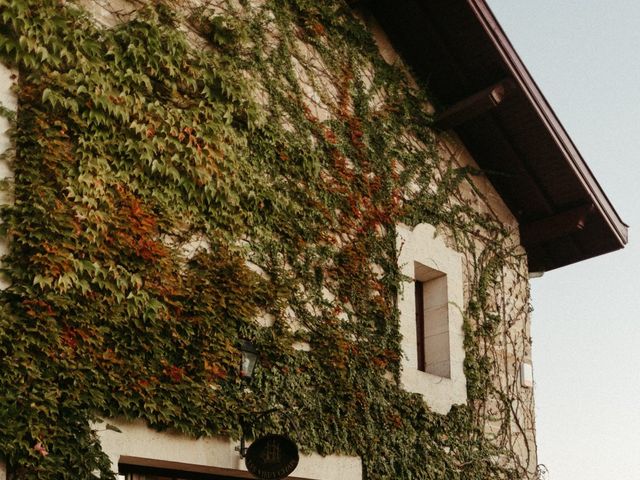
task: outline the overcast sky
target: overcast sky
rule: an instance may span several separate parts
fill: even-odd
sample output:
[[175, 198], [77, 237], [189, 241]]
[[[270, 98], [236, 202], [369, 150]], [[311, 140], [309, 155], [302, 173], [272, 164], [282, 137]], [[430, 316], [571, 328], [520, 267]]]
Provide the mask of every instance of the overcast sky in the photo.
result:
[[630, 243], [625, 250], [588, 260], [547, 274], [533, 281], [533, 348], [539, 461], [547, 466], [550, 480], [640, 480], [640, 287], [640, 241], [637, 228], [640, 222], [640, 0], [487, 0], [510, 40], [620, 215], [630, 227]]

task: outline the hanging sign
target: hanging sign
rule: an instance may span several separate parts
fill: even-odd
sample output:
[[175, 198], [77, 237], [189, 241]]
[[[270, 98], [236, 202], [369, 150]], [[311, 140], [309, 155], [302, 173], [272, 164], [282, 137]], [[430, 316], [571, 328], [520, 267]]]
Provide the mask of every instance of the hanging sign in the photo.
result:
[[270, 480], [279, 480], [284, 478], [291, 474], [297, 466], [299, 461], [298, 449], [295, 443], [287, 437], [281, 435], [269, 434], [255, 440], [248, 448], [245, 459], [245, 463], [247, 470], [259, 479]]

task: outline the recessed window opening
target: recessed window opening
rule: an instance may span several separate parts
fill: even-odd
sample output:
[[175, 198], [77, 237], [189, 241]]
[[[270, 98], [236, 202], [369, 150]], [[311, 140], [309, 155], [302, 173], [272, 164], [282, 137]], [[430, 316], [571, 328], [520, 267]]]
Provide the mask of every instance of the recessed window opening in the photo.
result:
[[451, 369], [449, 335], [449, 327], [447, 277], [445, 273], [426, 266], [414, 261], [415, 275], [415, 294], [417, 353], [417, 369], [437, 376], [451, 378]]

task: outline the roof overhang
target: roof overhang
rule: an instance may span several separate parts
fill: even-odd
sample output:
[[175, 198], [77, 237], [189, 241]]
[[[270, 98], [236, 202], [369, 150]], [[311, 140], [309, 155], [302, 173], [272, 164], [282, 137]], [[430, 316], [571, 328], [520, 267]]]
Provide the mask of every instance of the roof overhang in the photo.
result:
[[517, 54], [484, 0], [368, 0], [367, 5], [414, 73], [431, 92], [439, 115], [436, 125], [443, 129], [451, 129], [458, 135], [519, 222], [522, 243], [528, 253], [530, 272], [550, 270], [623, 248], [628, 239], [627, 225], [622, 221]]

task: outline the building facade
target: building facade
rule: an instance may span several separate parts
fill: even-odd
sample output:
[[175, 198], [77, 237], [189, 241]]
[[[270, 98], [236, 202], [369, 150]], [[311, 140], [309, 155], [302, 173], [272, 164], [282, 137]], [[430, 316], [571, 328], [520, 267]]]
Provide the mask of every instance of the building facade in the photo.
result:
[[[287, 435], [301, 448], [300, 460], [290, 479], [537, 478], [528, 276], [624, 247], [626, 229], [482, 0], [329, 2], [299, 0], [133, 1], [97, 0], [21, 2], [2, 0], [0, 44], [5, 185], [3, 216], [5, 245], [0, 351], [1, 478], [251, 478], [238, 445], [269, 434]], [[239, 373], [241, 340], [249, 339], [260, 355], [250, 382]]]

